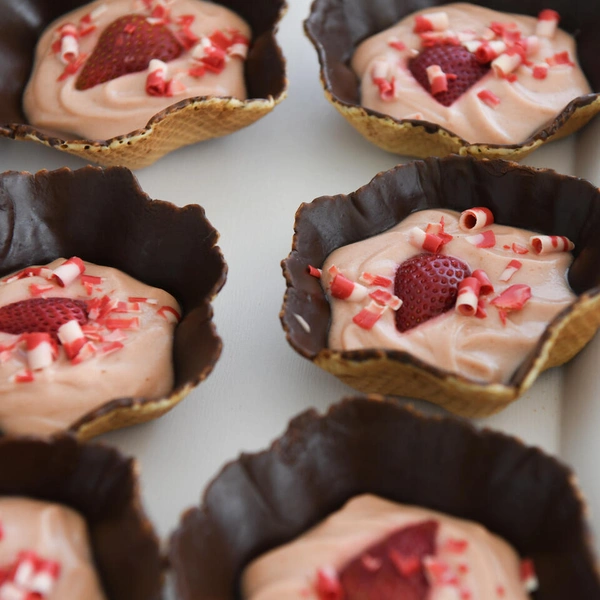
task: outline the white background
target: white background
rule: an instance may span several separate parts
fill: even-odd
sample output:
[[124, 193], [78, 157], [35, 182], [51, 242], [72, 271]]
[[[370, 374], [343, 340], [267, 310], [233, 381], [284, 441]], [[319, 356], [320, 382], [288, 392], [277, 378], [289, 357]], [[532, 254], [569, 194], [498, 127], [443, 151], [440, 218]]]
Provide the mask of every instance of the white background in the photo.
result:
[[[285, 288], [279, 262], [290, 252], [295, 212], [299, 205], [322, 195], [348, 193], [368, 182], [377, 172], [391, 168], [401, 160], [365, 142], [325, 100], [319, 80], [316, 53], [301, 29], [309, 10], [309, 0], [293, 0], [277, 36], [288, 62], [289, 96], [271, 115], [235, 135], [179, 150], [136, 174], [149, 196], [182, 205], [197, 203], [203, 206], [209, 219], [221, 234], [220, 244], [229, 267], [228, 282], [214, 303], [216, 327], [224, 343], [223, 354], [212, 375], [171, 412], [158, 421], [103, 436], [103, 440], [140, 460], [144, 504], [160, 536], [166, 538], [176, 526], [182, 510], [199, 502], [202, 491], [223, 465], [241, 452], [263, 449], [284, 430], [290, 418], [312, 406], [321, 410], [354, 391], [296, 354], [286, 342], [278, 317]], [[600, 359], [600, 343], [597, 337], [570, 365], [545, 373], [527, 395], [500, 414], [479, 424], [500, 429], [557, 454], [576, 468], [594, 520], [600, 518], [600, 480], [594, 458], [600, 451], [597, 365]], [[594, 146], [600, 132], [599, 120], [578, 136], [548, 146], [530, 156], [526, 163], [590, 179], [597, 184], [600, 179], [600, 154]], [[35, 144], [0, 139], [0, 171], [54, 169], [66, 166], [74, 169], [85, 165], [82, 160]], [[436, 410], [425, 403], [413, 402], [428, 411]]]

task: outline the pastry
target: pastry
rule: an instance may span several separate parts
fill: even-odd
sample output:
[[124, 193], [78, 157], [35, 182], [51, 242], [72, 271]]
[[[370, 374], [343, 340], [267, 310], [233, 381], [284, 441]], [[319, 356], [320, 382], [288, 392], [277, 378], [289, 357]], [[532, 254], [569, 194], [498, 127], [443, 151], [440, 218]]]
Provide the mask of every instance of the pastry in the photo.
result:
[[[596, 222], [594, 208], [600, 198], [598, 190], [585, 181], [502, 161], [479, 161], [471, 158], [449, 157], [409, 163], [376, 176], [369, 184], [347, 196], [323, 197], [301, 207], [297, 213], [292, 251], [282, 267], [288, 285], [280, 318], [289, 342], [297, 352], [359, 390], [425, 399], [463, 416], [476, 417], [487, 416], [503, 409], [532, 385], [540, 371], [569, 361], [592, 337], [600, 324], [599, 281], [593, 262], [600, 258], [600, 247], [592, 232]], [[498, 225], [514, 227], [546, 236], [562, 236], [574, 244], [573, 261], [567, 275], [568, 290], [563, 279], [556, 289], [562, 289], [559, 305], [549, 308], [547, 325], [537, 323], [538, 339], [523, 347], [520, 359], [511, 358], [504, 373], [497, 364], [473, 365], [469, 356], [462, 364], [443, 356], [445, 345], [422, 352], [424, 347], [437, 345], [437, 338], [425, 340], [422, 348], [412, 353], [406, 345], [371, 344], [367, 329], [360, 349], [354, 345], [344, 349], [328, 346], [332, 310], [314, 269], [322, 269], [328, 256], [335, 250], [360, 241], [369, 245], [379, 235], [402, 223], [415, 211], [428, 209], [464, 212], [479, 207], [489, 210]], [[480, 294], [487, 318], [457, 315], [457, 322], [445, 314], [400, 334], [405, 339], [417, 338], [450, 322], [466, 323], [471, 334], [457, 342], [468, 347], [473, 340], [472, 332], [490, 332], [487, 324], [496, 322], [500, 336], [512, 349], [514, 341], [507, 333], [515, 330], [538, 300], [527, 297], [529, 282], [520, 281], [524, 273], [508, 266], [530, 261], [534, 251], [528, 240], [531, 235], [522, 233], [522, 242], [513, 246], [514, 238], [482, 253], [500, 257], [490, 275], [498, 292]], [[351, 282], [366, 287], [365, 301], [347, 303], [353, 320], [363, 309], [377, 320], [378, 312], [391, 311], [383, 316], [381, 328], [390, 323], [390, 333], [396, 337], [392, 307], [381, 307], [395, 298], [366, 298], [380, 287], [361, 280], [363, 272], [377, 276], [378, 266], [370, 270], [356, 265], [356, 273], [348, 272]], [[461, 259], [452, 247], [480, 240], [484, 246], [492, 229], [486, 228], [459, 235], [440, 250]], [[400, 255], [390, 262], [382, 261], [389, 279], [400, 263], [424, 253], [423, 247], [409, 242], [403, 246], [411, 255]], [[515, 300], [526, 308], [511, 311], [503, 293], [513, 288], [523, 295]], [[548, 255], [562, 257], [564, 269], [569, 265], [567, 253]], [[391, 296], [398, 295], [391, 286], [381, 288]], [[553, 298], [547, 288], [538, 297]], [[417, 228], [424, 237], [427, 223]], [[438, 355], [437, 367], [431, 361], [434, 354]], [[440, 227], [439, 218], [431, 227]]]
[[[72, 349], [73, 359], [66, 358], [66, 348], [82, 336], [69, 333], [58, 347], [57, 362], [51, 360], [47, 368], [34, 369], [20, 352], [26, 350], [27, 340], [19, 342], [16, 356], [8, 348], [1, 366], [8, 378], [23, 376], [34, 381], [6, 382], [2, 386], [14, 385], [15, 395], [6, 386], [2, 405], [11, 409], [1, 417], [10, 431], [24, 431], [31, 426], [41, 433], [64, 426], [84, 439], [106, 431], [155, 419], [173, 407], [210, 373], [220, 355], [222, 344], [213, 324], [211, 300], [225, 282], [226, 266], [217, 243], [218, 234], [206, 218], [203, 209], [196, 205], [179, 208], [167, 202], [148, 199], [129, 170], [122, 168], [101, 169], [89, 167], [75, 171], [63, 170], [34, 174], [8, 172], [0, 175], [0, 233], [8, 242], [0, 264], [0, 280], [29, 274], [28, 267], [71, 259], [67, 274], [76, 277], [65, 289], [57, 285], [56, 273], [62, 278], [65, 265], [53, 263], [51, 273], [41, 268], [38, 276], [20, 278], [0, 286], [0, 294], [18, 293], [13, 297], [5, 296], [0, 312], [14, 310], [9, 307], [15, 301], [52, 300], [52, 296], [68, 299], [84, 334], [83, 345]], [[14, 412], [14, 401], [28, 390], [41, 390], [46, 382], [63, 376], [79, 378], [92, 387], [88, 399], [73, 397], [56, 413], [54, 403], [44, 406], [39, 420]], [[92, 366], [112, 363], [119, 372], [127, 362], [128, 349], [160, 379], [146, 388], [138, 382], [128, 374], [122, 390], [104, 388], [109, 379]], [[167, 335], [146, 345], [134, 329], [149, 318]], [[114, 289], [118, 271], [127, 274], [124, 280], [132, 291]], [[0, 334], [9, 345], [19, 339], [21, 330]], [[91, 266], [81, 275], [78, 260], [103, 266], [101, 271]], [[163, 366], [153, 348], [162, 348]], [[93, 373], [87, 382], [85, 373], [91, 366]], [[39, 404], [45, 393], [32, 401]]]
[[[380, 542], [402, 543], [389, 537], [395, 533], [405, 538], [408, 526], [414, 525], [412, 533], [424, 547], [412, 557], [395, 556], [397, 567], [409, 571], [424, 566], [432, 578], [439, 574], [448, 585], [433, 584], [428, 599], [469, 597], [474, 598], [508, 598], [527, 598], [537, 579], [536, 600], [560, 600], [566, 597], [595, 599], [600, 593], [600, 582], [584, 516], [585, 510], [571, 471], [553, 458], [510, 437], [490, 431], [480, 431], [457, 419], [426, 417], [380, 396], [347, 399], [320, 416], [313, 409], [293, 419], [285, 433], [263, 452], [244, 454], [224, 467], [205, 492], [201, 506], [187, 510], [171, 539], [170, 554], [180, 600], [226, 600], [234, 597], [263, 598], [354, 599], [353, 595], [340, 595], [335, 581], [345, 584], [350, 578], [355, 589], [369, 577], [362, 568], [376, 574], [380, 558], [385, 583], [403, 585], [395, 576], [385, 579], [393, 566], [382, 555]], [[483, 538], [504, 555], [508, 578], [485, 566], [485, 549], [468, 552]], [[455, 559], [464, 558], [474, 578], [452, 573]], [[407, 596], [363, 593], [360, 598], [423, 598], [417, 592]], [[297, 582], [292, 589], [279, 585], [278, 578], [290, 575]], [[432, 538], [437, 539], [437, 562], [423, 556], [431, 551]], [[489, 577], [487, 589], [476, 588], [475, 579]], [[469, 529], [478, 541], [464, 540]]]
[[162, 290], [148, 286], [115, 269], [98, 266], [73, 257], [68, 260], [58, 259], [45, 266], [28, 267], [0, 280], [0, 348], [2, 352], [0, 367], [0, 427], [4, 432], [43, 435], [66, 429], [81, 417], [116, 397], [144, 397], [158, 399], [169, 394], [173, 386], [172, 343], [174, 330], [180, 319], [181, 309], [173, 297]]
[[[572, 244], [568, 241], [494, 223], [492, 211], [476, 208], [461, 213], [444, 210], [417, 211], [381, 235], [336, 249], [324, 262], [320, 278], [331, 304], [332, 319], [327, 346], [334, 350], [356, 350], [373, 347], [404, 351], [424, 362], [478, 381], [506, 383], [529, 355], [552, 320], [577, 298], [568, 285], [567, 271], [572, 261]], [[465, 223], [465, 216], [481, 215], [480, 223]], [[536, 250], [533, 243], [546, 241], [546, 247]]]
[[[367, 139], [385, 150], [399, 154], [421, 157], [455, 154], [492, 158], [521, 159], [547, 142], [570, 134], [586, 124], [600, 109], [600, 75], [595, 59], [597, 52], [595, 23], [600, 13], [600, 5], [592, 6], [581, 0], [549, 6], [544, 0], [533, 0], [525, 4], [516, 0], [509, 0], [501, 5], [487, 0], [469, 6], [469, 15], [481, 15], [482, 20], [463, 27], [451, 1], [401, 0], [316, 0], [304, 27], [318, 52], [325, 95], [338, 111]], [[517, 31], [509, 25], [513, 20], [522, 23], [521, 42], [529, 31], [538, 38], [539, 50], [521, 58], [509, 45], [523, 53], [523, 43], [517, 44]], [[477, 52], [483, 61], [485, 52], [502, 50], [504, 56], [494, 70], [505, 75], [505, 80], [490, 73], [489, 66], [494, 59], [480, 66], [467, 47]], [[373, 36], [385, 42], [381, 54], [368, 52], [368, 57], [360, 51], [361, 44]], [[560, 18], [560, 27], [576, 39], [577, 51], [570, 42], [560, 43], [555, 52], [545, 46], [560, 41], [563, 34], [555, 28], [555, 11]], [[401, 22], [409, 24], [405, 39], [387, 32]], [[431, 96], [427, 66], [432, 80], [437, 73], [436, 93], [440, 102]], [[361, 102], [360, 79], [352, 68], [352, 64], [367, 78]], [[500, 16], [492, 24], [489, 10], [499, 8], [511, 17]], [[539, 94], [554, 82], [559, 81], [557, 94]], [[451, 66], [460, 59], [462, 66], [455, 80]], [[434, 14], [432, 25], [422, 16], [423, 12]], [[385, 58], [374, 73], [373, 69], [379, 55]], [[571, 67], [571, 63], [579, 63], [584, 76]], [[415, 68], [417, 79], [410, 72], [410, 64]], [[572, 83], [572, 93], [562, 94]], [[417, 60], [411, 55], [425, 51]], [[450, 60], [449, 53], [462, 55]], [[454, 92], [442, 92], [440, 85]], [[391, 105], [401, 108], [395, 113]], [[399, 58], [404, 66], [396, 65]]]
[[[242, 69], [246, 100], [241, 98], [244, 89], [221, 88], [217, 90], [217, 96], [205, 96], [213, 91], [206, 84], [214, 79], [211, 73], [200, 76], [205, 61], [199, 53], [193, 78], [198, 95], [178, 94], [179, 78], [183, 76], [185, 86], [189, 76], [171, 72], [171, 62], [166, 62], [164, 94], [173, 93], [172, 97], [157, 97], [145, 95], [145, 77], [142, 101], [156, 110], [133, 125], [113, 111], [100, 116], [109, 124], [115, 116], [126, 126], [108, 138], [108, 129], [96, 128], [93, 138], [87, 140], [83, 134], [68, 134], [71, 122], [37, 127], [27, 122], [23, 109], [23, 96], [32, 71], [35, 49], [41, 33], [70, 11], [79, 11], [84, 23], [73, 23], [79, 35], [95, 28], [94, 21], [102, 20], [102, 2], [56, 0], [49, 5], [45, 0], [33, 0], [23, 12], [20, 0], [0, 0], [0, 10], [5, 17], [0, 24], [0, 38], [4, 40], [0, 53], [0, 133], [10, 139], [32, 141], [80, 156], [88, 162], [137, 168], [148, 166], [169, 152], [186, 145], [230, 134], [253, 123], [267, 114], [286, 97], [287, 84], [284, 59], [275, 38], [276, 27], [285, 10], [285, 0], [260, 0], [250, 3], [241, 3], [236, 0], [219, 0], [206, 5], [196, 0], [178, 0], [174, 3], [161, 0], [122, 0], [131, 11], [139, 11], [150, 18], [149, 26], [162, 18], [159, 13], [178, 10], [176, 5], [190, 3], [197, 6], [210, 6], [210, 13], [235, 14], [247, 24], [252, 34], [248, 47], [247, 60], [231, 57], [223, 74]], [[187, 19], [171, 24], [173, 35], [188, 37], [188, 31], [193, 34]], [[159, 63], [160, 69], [153, 69], [155, 80], [160, 80], [164, 69]], [[98, 33], [97, 29], [81, 38], [85, 43]], [[77, 79], [67, 73], [66, 86], [72, 85]], [[152, 89], [162, 94], [164, 87], [153, 82]], [[119, 80], [114, 80], [103, 87], [119, 87]], [[96, 88], [89, 88], [90, 96], [98, 95]], [[226, 32], [228, 46], [234, 38]], [[60, 63], [60, 77], [67, 66]], [[44, 89], [44, 94], [56, 98], [56, 93], [50, 94]], [[74, 69], [79, 63], [73, 63], [68, 70]], [[51, 132], [59, 127], [63, 133]], [[219, 65], [209, 65], [209, 69]]]
[[587, 95], [591, 90], [578, 64], [575, 39], [557, 26], [561, 15], [551, 10], [541, 11], [538, 18], [522, 15], [502, 13], [471, 4], [459, 3], [425, 10], [406, 17], [401, 22], [361, 43], [352, 57], [352, 65], [361, 81], [361, 106], [400, 119], [422, 120], [438, 124], [469, 142], [483, 142], [489, 144], [518, 144], [550, 122], [574, 98]]
[[144, 127], [151, 117], [182, 98], [221, 96], [245, 100], [244, 65], [251, 36], [250, 28], [239, 16], [224, 7], [200, 0], [177, 0], [170, 2], [119, 0], [99, 0], [61, 17], [47, 29], [38, 43], [34, 68], [24, 95], [24, 110], [29, 124], [54, 133], [88, 139], [108, 139]]
[[3, 436], [0, 441], [0, 595], [3, 599], [50, 600], [158, 600], [162, 597], [163, 567], [159, 541], [143, 510], [139, 492], [138, 467], [133, 460], [106, 446], [79, 443], [73, 436], [59, 435], [45, 440], [31, 437]]

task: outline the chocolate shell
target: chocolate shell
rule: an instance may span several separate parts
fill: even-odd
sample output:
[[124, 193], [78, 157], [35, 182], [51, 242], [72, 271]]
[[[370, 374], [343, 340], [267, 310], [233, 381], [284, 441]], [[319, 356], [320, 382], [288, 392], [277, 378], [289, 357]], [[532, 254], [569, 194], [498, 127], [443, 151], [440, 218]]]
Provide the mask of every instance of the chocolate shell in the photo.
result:
[[[415, 157], [442, 156], [454, 153], [482, 157], [520, 160], [548, 141], [559, 139], [576, 131], [600, 111], [600, 67], [597, 58], [600, 47], [597, 34], [600, 27], [600, 3], [584, 0], [557, 0], [550, 6], [561, 15], [560, 27], [576, 37], [579, 62], [594, 93], [575, 98], [560, 112], [553, 121], [520, 143], [509, 145], [470, 143], [448, 130], [432, 122], [404, 119], [400, 120], [360, 106], [359, 81], [350, 66], [350, 60], [358, 44], [367, 38], [390, 27], [414, 12], [428, 8], [449, 4], [454, 0], [315, 0], [309, 17], [305, 22], [305, 31], [317, 50], [321, 68], [321, 79], [327, 98], [344, 117], [368, 140], [387, 151]], [[475, 4], [498, 11], [537, 16], [541, 10], [549, 8], [547, 0], [479, 0]]]
[[[500, 160], [480, 160], [453, 156], [440, 159], [432, 158], [407, 164], [377, 175], [370, 183], [349, 195], [324, 196], [297, 210], [292, 251], [282, 264], [287, 287], [280, 317], [289, 343], [300, 354], [362, 392], [407, 396], [431, 401], [457, 414], [470, 417], [488, 416], [504, 408], [527, 390], [541, 371], [568, 361], [591, 339], [600, 325], [600, 236], [600, 191], [587, 181], [558, 174], [551, 170], [535, 169]], [[574, 260], [567, 279], [578, 299], [552, 321], [532, 353], [506, 384], [484, 384], [426, 364], [405, 352], [382, 349], [338, 351], [327, 348], [330, 307], [319, 281], [308, 274], [308, 266], [321, 267], [329, 254], [339, 247], [377, 235], [396, 225], [415, 210], [442, 208], [459, 211], [483, 205], [493, 212], [497, 223], [532, 230], [549, 235], [564, 235], [575, 243]]]
[[37, 41], [46, 27], [60, 16], [87, 4], [90, 0], [30, 0], [25, 11], [22, 0], [0, 0], [0, 92], [0, 135], [17, 140], [35, 141], [106, 166], [121, 165], [136, 169], [150, 165], [166, 154], [183, 146], [229, 134], [250, 125], [267, 114], [286, 97], [287, 84], [284, 59], [275, 37], [277, 25], [287, 6], [285, 0], [215, 0], [215, 2], [233, 10], [248, 22], [253, 32], [253, 37], [245, 66], [245, 77], [249, 100], [244, 101], [233, 98], [195, 97], [182, 100], [155, 115], [144, 128], [107, 140], [88, 140], [53, 137], [27, 123], [22, 109], [22, 97], [32, 69]]
[[95, 563], [108, 600], [159, 600], [162, 596], [163, 569], [158, 540], [142, 509], [136, 464], [133, 459], [126, 458], [117, 451], [101, 445], [81, 444], [73, 436], [61, 435], [49, 440], [20, 437], [0, 438], [0, 496], [19, 496], [61, 504], [78, 511], [86, 520]]
[[207, 488], [201, 507], [187, 510], [172, 538], [170, 554], [181, 600], [228, 600], [239, 597], [240, 572], [256, 557], [299, 536], [358, 494], [370, 493], [398, 502], [420, 506], [480, 523], [512, 544], [521, 556], [533, 558], [540, 584], [535, 600], [594, 600], [600, 597], [600, 579], [589, 543], [583, 503], [571, 472], [553, 458], [510, 437], [489, 431], [480, 431], [456, 419], [426, 417], [379, 397], [348, 399], [332, 407], [324, 417], [311, 410], [292, 420], [286, 433], [264, 452], [244, 455], [226, 466]]
[[125, 168], [86, 167], [75, 171], [64, 168], [53, 172], [43, 171], [36, 174], [9, 172], [0, 174], [0, 238], [4, 240], [0, 255], [0, 277], [33, 264], [45, 264], [61, 256], [74, 256], [101, 265], [114, 267], [149, 285], [165, 289], [177, 299], [183, 311], [182, 318], [175, 331], [173, 355], [176, 384], [168, 397], [158, 399], [134, 398], [114, 399], [78, 420], [69, 430], [84, 439], [112, 430], [157, 418], [169, 410], [186, 395], [211, 372], [221, 353], [222, 343], [212, 322], [213, 311], [210, 302], [225, 283], [227, 267], [217, 243], [218, 233], [206, 219], [203, 208], [195, 204], [180, 208], [168, 202], [150, 199], [141, 189], [135, 177]]

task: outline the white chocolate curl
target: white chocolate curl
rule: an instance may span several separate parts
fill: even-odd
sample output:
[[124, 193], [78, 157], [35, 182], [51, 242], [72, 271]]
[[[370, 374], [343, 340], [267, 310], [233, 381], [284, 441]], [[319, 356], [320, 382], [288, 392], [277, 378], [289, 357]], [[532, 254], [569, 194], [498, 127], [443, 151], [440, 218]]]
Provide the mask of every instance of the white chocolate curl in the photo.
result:
[[61, 38], [61, 44], [60, 59], [63, 64], [68, 64], [72, 62], [78, 58], [79, 54], [79, 44], [75, 36], [67, 35]]
[[78, 278], [86, 270], [82, 260], [76, 257], [72, 257], [56, 268], [53, 272], [53, 278], [57, 280], [58, 284], [62, 287], [66, 287]]
[[515, 71], [520, 65], [522, 61], [521, 56], [517, 53], [511, 54], [503, 53], [491, 62], [491, 66], [496, 76], [503, 77]]
[[427, 20], [431, 25], [434, 31], [445, 31], [449, 26], [449, 18], [446, 12], [441, 11], [439, 12], [434, 12], [423, 15], [423, 18]]
[[482, 207], [474, 207], [476, 208], [466, 210], [461, 213], [459, 221], [459, 227], [464, 231], [473, 231], [481, 229], [494, 223], [494, 218], [492, 213], [489, 209]]
[[549, 38], [554, 37], [560, 18], [557, 12], [550, 10], [545, 10], [540, 13], [536, 27], [536, 35]]
[[556, 252], [569, 252], [574, 249], [574, 242], [563, 236], [551, 236], [537, 235], [530, 238], [529, 242], [531, 246], [536, 254], [546, 254]]
[[27, 358], [28, 364], [31, 370], [42, 370], [52, 365], [56, 357], [56, 354], [49, 334], [45, 333], [33, 333], [28, 335], [26, 339], [27, 351]]
[[382, 79], [387, 79], [388, 74], [390, 69], [390, 63], [385, 59], [377, 59], [373, 64], [371, 73], [373, 80]]

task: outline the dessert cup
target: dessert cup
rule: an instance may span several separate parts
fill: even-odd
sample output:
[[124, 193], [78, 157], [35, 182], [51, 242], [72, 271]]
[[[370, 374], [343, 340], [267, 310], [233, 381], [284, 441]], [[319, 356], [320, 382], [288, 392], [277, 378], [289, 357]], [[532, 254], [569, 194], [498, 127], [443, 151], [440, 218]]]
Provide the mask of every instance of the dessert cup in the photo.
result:
[[240, 597], [240, 573], [254, 558], [299, 536], [357, 495], [368, 492], [396, 502], [424, 507], [478, 522], [510, 543], [522, 557], [533, 558], [540, 585], [534, 597], [538, 600], [561, 600], [569, 597], [591, 600], [600, 594], [600, 581], [584, 516], [585, 508], [571, 472], [553, 458], [510, 437], [489, 431], [480, 431], [456, 419], [426, 417], [379, 396], [343, 400], [323, 417], [311, 410], [292, 420], [286, 433], [267, 450], [254, 454], [244, 454], [226, 466], [207, 488], [200, 507], [187, 510], [171, 539], [170, 556], [181, 600], [222, 600]]
[[[586, 181], [558, 174], [553, 171], [526, 167], [500, 160], [481, 160], [453, 156], [414, 162], [377, 175], [370, 183], [351, 194], [322, 197], [300, 207], [296, 214], [295, 232], [291, 254], [281, 263], [287, 287], [280, 317], [289, 343], [298, 353], [362, 392], [405, 396], [429, 400], [461, 416], [484, 417], [500, 411], [526, 391], [542, 371], [570, 360], [593, 336], [600, 324], [600, 276], [596, 267], [600, 254], [600, 241], [595, 233], [600, 226], [600, 192]], [[536, 231], [549, 235], [565, 235], [575, 243], [574, 261], [568, 274], [568, 281], [577, 299], [551, 322], [533, 351], [506, 383], [485, 384], [426, 364], [405, 352], [381, 348], [341, 351], [328, 349], [328, 331], [331, 311], [320, 281], [308, 273], [309, 265], [320, 268], [328, 255], [339, 247], [372, 237], [394, 226], [415, 210], [443, 208], [459, 211], [483, 205], [491, 210], [497, 223]]]
[[[525, 139], [506, 145], [469, 142], [450, 131], [432, 122], [407, 119], [400, 120], [360, 106], [359, 93], [360, 82], [350, 67], [349, 62], [357, 45], [365, 39], [389, 27], [418, 10], [449, 4], [451, 0], [398, 0], [315, 0], [309, 17], [305, 22], [305, 31], [317, 50], [321, 69], [320, 74], [326, 97], [351, 125], [370, 141], [386, 151], [415, 157], [444, 156], [452, 153], [481, 157], [520, 160], [545, 143], [562, 138], [578, 130], [600, 111], [600, 69], [596, 61], [597, 51], [596, 32], [600, 23], [600, 5], [580, 0], [555, 2], [551, 5], [562, 17], [561, 28], [576, 36], [579, 61], [594, 93], [575, 98], [548, 124]], [[536, 16], [549, 5], [545, 0], [507, 1], [481, 0], [477, 5], [504, 12]]]
[[285, 0], [262, 0], [250, 3], [238, 0], [222, 0], [218, 2], [242, 16], [251, 26], [253, 34], [245, 70], [248, 99], [243, 101], [235, 98], [205, 97], [188, 98], [175, 103], [152, 117], [145, 127], [107, 140], [75, 139], [40, 130], [26, 123], [22, 108], [22, 97], [32, 68], [36, 43], [42, 31], [54, 20], [64, 14], [88, 3], [84, 0], [69, 2], [63, 0], [50, 3], [39, 0], [28, 3], [28, 11], [23, 11], [20, 0], [0, 0], [0, 8], [3, 18], [0, 28], [0, 37], [3, 41], [0, 58], [0, 135], [17, 140], [34, 141], [79, 156], [85, 160], [107, 166], [121, 165], [136, 169], [150, 165], [169, 152], [186, 145], [230, 134], [253, 123], [270, 112], [285, 97], [287, 85], [284, 59], [275, 39], [277, 25], [285, 10]]
[[175, 330], [173, 349], [175, 384], [169, 395], [158, 399], [138, 398], [114, 398], [79, 419], [68, 428], [80, 438], [85, 439], [112, 430], [157, 418], [172, 408], [211, 372], [220, 355], [222, 344], [213, 324], [211, 300], [225, 283], [227, 267], [217, 243], [218, 233], [207, 220], [203, 209], [196, 204], [180, 208], [167, 202], [151, 199], [141, 190], [135, 177], [125, 168], [87, 167], [74, 171], [65, 168], [53, 172], [43, 171], [36, 174], [9, 172], [0, 175], [0, 231], [4, 242], [0, 267], [0, 277], [34, 264], [43, 265], [60, 256], [74, 256], [102, 265], [114, 267], [149, 285], [166, 290], [178, 300], [182, 309], [182, 318]]
[[141, 506], [136, 462], [102, 445], [81, 444], [71, 435], [61, 435], [47, 440], [25, 437], [0, 437], [0, 495], [23, 497], [60, 504], [75, 510], [86, 519], [95, 564], [108, 600], [157, 600], [162, 597], [163, 567], [158, 540]]

